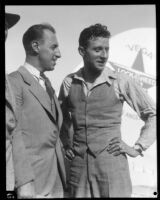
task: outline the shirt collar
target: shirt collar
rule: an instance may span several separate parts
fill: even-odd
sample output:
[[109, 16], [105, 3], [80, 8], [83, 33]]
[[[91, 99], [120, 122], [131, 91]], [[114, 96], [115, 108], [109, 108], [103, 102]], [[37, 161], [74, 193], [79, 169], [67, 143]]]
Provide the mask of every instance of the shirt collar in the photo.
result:
[[26, 62], [25, 61], [24, 66], [33, 76], [34, 76], [38, 78], [40, 77], [40, 71], [39, 71], [32, 65]]
[[[105, 67], [103, 71], [99, 77], [97, 79], [95, 84], [93, 85], [96, 85], [106, 82], [110, 84], [111, 86], [112, 82], [110, 79], [113, 78], [111, 79], [116, 79], [116, 77], [115, 72], [108, 67]], [[85, 82], [85, 81], [83, 77], [83, 68], [85, 67], [80, 68], [74, 75], [74, 78], [77, 79], [81, 80], [81, 81]]]

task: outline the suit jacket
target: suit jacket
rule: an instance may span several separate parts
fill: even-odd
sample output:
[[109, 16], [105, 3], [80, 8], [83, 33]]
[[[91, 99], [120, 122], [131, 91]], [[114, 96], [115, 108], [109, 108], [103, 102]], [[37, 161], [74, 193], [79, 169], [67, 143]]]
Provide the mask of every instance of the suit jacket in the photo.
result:
[[[47, 93], [35, 79], [28, 71], [22, 66], [17, 70], [9, 75], [14, 79], [15, 84], [13, 85], [16, 98], [16, 102], [18, 106], [22, 108], [22, 112], [23, 114], [21, 122], [21, 126], [23, 130], [23, 136], [24, 142], [28, 152], [32, 164], [33, 170], [35, 177], [35, 189], [37, 194], [42, 195], [46, 195], [53, 190], [55, 182], [54, 183], [55, 173], [59, 172], [64, 188], [66, 184], [66, 177], [63, 154], [61, 146], [61, 142], [59, 138], [59, 131], [61, 127], [62, 123], [62, 115], [58, 100], [54, 93], [54, 99], [58, 115], [58, 119], [56, 120], [52, 112], [51, 107], [51, 101]], [[58, 166], [54, 165], [55, 160], [55, 156], [57, 156], [57, 161]]]
[[12, 86], [12, 82], [9, 81], [7, 74], [6, 77], [6, 88], [5, 92], [6, 106], [6, 154], [6, 190], [15, 190], [13, 189], [21, 186], [28, 182], [33, 181], [34, 177], [34, 176], [31, 170], [31, 164], [27, 155], [24, 143], [22, 137], [20, 125], [19, 121], [20, 115], [20, 110], [17, 110], [16, 105], [15, 98], [12, 89], [11, 84]]

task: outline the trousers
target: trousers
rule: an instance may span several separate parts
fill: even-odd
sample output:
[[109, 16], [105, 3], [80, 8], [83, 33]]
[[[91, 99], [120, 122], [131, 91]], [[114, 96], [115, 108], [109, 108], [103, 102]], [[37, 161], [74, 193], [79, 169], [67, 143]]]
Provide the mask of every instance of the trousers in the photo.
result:
[[96, 197], [131, 197], [132, 190], [128, 164], [127, 158], [125, 154], [121, 154], [118, 156], [114, 156], [110, 154], [105, 150], [96, 157], [94, 157], [88, 150], [85, 154], [83, 158], [77, 155], [76, 155], [71, 164], [70, 170], [69, 187], [69, 196], [73, 198], [78, 197], [83, 197], [83, 198], [87, 197], [91, 198]]

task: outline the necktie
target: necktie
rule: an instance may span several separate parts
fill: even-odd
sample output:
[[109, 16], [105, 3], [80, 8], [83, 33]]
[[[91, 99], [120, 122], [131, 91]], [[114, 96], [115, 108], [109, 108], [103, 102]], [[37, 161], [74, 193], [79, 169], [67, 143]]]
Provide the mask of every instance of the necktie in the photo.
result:
[[44, 73], [40, 73], [40, 75], [43, 79], [45, 83], [46, 88], [46, 92], [47, 92], [50, 98], [52, 103], [51, 106], [52, 112], [55, 117], [56, 120], [57, 118], [57, 111], [54, 100], [54, 96], [53, 98], [55, 92], [51, 85], [51, 84], [50, 80], [46, 77]]
[[44, 73], [40, 73], [40, 75], [43, 79], [45, 84], [46, 90], [51, 100], [53, 99], [53, 96], [55, 92], [51, 85], [50, 81], [49, 80], [45, 75]]

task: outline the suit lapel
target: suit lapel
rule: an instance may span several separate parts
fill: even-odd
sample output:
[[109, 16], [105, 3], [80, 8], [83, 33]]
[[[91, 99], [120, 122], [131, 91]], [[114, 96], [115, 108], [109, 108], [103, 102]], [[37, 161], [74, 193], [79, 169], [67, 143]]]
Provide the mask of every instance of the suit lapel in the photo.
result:
[[57, 121], [59, 129], [60, 129], [60, 126], [61, 128], [63, 118], [62, 113], [59, 102], [57, 98], [54, 90], [52, 86], [51, 85], [52, 89], [52, 97], [53, 99], [51, 101], [52, 106], [54, 107], [55, 105], [55, 113], [54, 114], [56, 120], [57, 118]]
[[44, 108], [49, 112], [52, 117], [54, 121], [56, 121], [51, 110], [51, 102], [49, 97], [45, 90], [44, 90], [38, 82], [39, 81], [36, 81], [32, 75], [22, 66], [21, 66], [18, 71], [19, 71], [23, 78], [24, 82], [28, 84], [29, 88], [29, 90], [32, 94], [39, 102], [43, 107]]
[[60, 130], [60, 126], [61, 128], [63, 118], [62, 113], [59, 102], [54, 92], [53, 98], [55, 103], [55, 106], [57, 110], [57, 117], [58, 119], [57, 120], [59, 128]]

